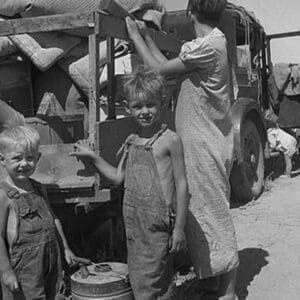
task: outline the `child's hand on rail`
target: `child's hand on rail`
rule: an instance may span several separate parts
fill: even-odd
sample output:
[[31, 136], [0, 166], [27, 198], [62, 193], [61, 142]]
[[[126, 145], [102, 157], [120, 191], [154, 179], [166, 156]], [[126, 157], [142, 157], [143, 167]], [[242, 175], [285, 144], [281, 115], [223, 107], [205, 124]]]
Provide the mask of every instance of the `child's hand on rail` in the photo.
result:
[[73, 146], [73, 151], [72, 151], [68, 154], [71, 156], [75, 156], [79, 158], [88, 158], [92, 160], [94, 160], [96, 155], [97, 154], [93, 151], [92, 146], [87, 140], [78, 140]]

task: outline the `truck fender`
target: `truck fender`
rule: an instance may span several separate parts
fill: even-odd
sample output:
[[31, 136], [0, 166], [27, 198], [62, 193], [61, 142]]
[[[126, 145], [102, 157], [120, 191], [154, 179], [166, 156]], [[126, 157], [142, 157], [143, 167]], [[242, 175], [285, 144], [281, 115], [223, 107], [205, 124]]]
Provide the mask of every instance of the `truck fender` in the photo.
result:
[[234, 139], [234, 151], [235, 161], [239, 164], [243, 162], [243, 159], [241, 149], [241, 127], [243, 122], [248, 118], [252, 120], [256, 125], [261, 137], [263, 142], [265, 143], [267, 139], [265, 127], [262, 115], [258, 103], [254, 99], [250, 98], [246, 98], [238, 98], [232, 106], [231, 109], [231, 116], [233, 125]]

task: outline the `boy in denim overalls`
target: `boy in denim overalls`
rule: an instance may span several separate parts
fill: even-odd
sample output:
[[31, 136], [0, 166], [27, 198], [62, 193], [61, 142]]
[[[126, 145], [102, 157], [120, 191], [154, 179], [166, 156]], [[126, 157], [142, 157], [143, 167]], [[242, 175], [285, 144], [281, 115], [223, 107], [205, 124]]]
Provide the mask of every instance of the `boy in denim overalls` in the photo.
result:
[[[181, 140], [176, 133], [168, 129], [160, 120], [160, 115], [162, 107], [163, 89], [163, 81], [161, 76], [154, 72], [140, 67], [131, 77], [125, 86], [128, 97], [130, 111], [132, 116], [139, 126], [138, 132], [129, 136], [119, 152], [123, 154], [117, 169], [110, 165], [102, 158], [98, 156], [85, 145], [79, 142], [75, 145], [75, 150], [70, 154], [80, 157], [86, 157], [90, 158], [98, 170], [115, 184], [120, 185], [125, 178], [125, 191], [123, 209], [127, 240], [129, 276], [135, 299], [140, 300], [173, 299], [174, 294], [173, 265], [173, 253], [182, 250], [186, 247], [184, 230], [186, 214], [188, 203], [188, 192]], [[176, 211], [175, 222], [172, 222], [172, 214]]]
[[63, 244], [65, 257], [69, 264], [73, 263], [74, 255], [69, 248], [60, 223], [54, 216], [46, 200], [40, 184], [30, 178], [34, 171], [40, 155], [38, 151], [39, 143], [39, 135], [33, 128], [22, 126], [16, 126], [4, 130], [0, 135], [0, 162], [6, 172], [6, 176], [0, 183], [0, 265], [2, 292], [4, 300], [15, 299], [55, 299], [62, 279], [61, 259], [57, 231]]

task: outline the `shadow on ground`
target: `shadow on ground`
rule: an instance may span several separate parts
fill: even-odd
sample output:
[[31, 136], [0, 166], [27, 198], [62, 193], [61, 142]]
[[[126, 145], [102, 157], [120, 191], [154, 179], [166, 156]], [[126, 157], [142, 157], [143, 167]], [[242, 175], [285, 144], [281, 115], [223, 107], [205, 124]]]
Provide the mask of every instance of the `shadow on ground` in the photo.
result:
[[262, 268], [268, 264], [266, 258], [269, 254], [268, 252], [260, 248], [246, 248], [238, 252], [239, 254], [240, 264], [238, 268], [237, 279], [236, 290], [236, 294], [239, 300], [245, 300], [248, 295], [248, 287], [256, 275], [260, 273]]

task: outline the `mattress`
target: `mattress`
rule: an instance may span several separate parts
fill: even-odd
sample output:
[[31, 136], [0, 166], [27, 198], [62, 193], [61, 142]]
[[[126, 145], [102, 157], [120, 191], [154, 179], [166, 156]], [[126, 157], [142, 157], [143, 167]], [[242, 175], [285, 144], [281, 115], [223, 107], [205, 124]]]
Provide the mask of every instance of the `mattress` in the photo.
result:
[[[99, 6], [101, 10], [101, 0], [38, 0], [34, 0], [30, 8], [22, 13], [22, 17], [31, 17], [48, 15], [70, 13], [88, 13], [98, 9]], [[132, 13], [142, 8], [149, 9], [157, 7], [156, 0], [114, 0], [118, 3], [128, 11]], [[90, 33], [88, 29], [83, 28], [81, 29], [68, 30], [68, 33], [75, 35], [82, 36], [86, 36]], [[153, 14], [154, 19], [156, 24], [157, 15]], [[152, 17], [152, 16], [146, 15], [147, 20]]]
[[[31, 8], [25, 12], [21, 13], [24, 17], [56, 14], [71, 13], [87, 13], [97, 9], [101, 4], [101, 0], [48, 0], [33, 0]], [[130, 12], [134, 12], [146, 6], [148, 7], [152, 7], [156, 6], [156, 0], [114, 0]], [[6, 1], [12, 1], [8, 0]]]

